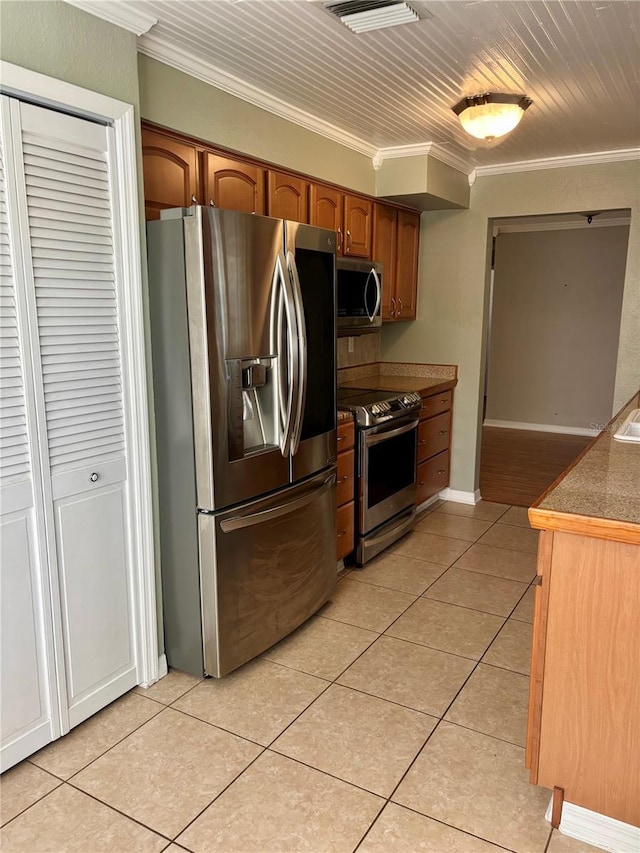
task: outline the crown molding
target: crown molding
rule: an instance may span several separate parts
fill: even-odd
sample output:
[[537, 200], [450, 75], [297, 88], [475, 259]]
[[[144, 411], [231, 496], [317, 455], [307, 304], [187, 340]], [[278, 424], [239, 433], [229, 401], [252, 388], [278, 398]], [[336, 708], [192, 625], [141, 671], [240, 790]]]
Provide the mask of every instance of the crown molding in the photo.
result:
[[494, 236], [503, 233], [535, 232], [546, 231], [588, 229], [608, 227], [625, 226], [630, 225], [630, 217], [618, 217], [599, 220], [594, 218], [590, 225], [585, 218], [582, 220], [567, 220], [554, 222], [546, 221], [535, 223], [535, 222], [499, 224], [494, 227]]
[[428, 155], [450, 166], [466, 175], [473, 169], [473, 163], [468, 159], [450, 150], [445, 146], [432, 142], [384, 148], [379, 149], [376, 155], [376, 163], [381, 164], [386, 159], [399, 158], [413, 156]]
[[117, 26], [134, 33], [139, 37], [146, 33], [158, 22], [157, 18], [131, 8], [127, 2], [111, 2], [107, 0], [65, 0], [68, 4]]
[[288, 104], [203, 60], [193, 56], [171, 44], [161, 37], [152, 34], [142, 37], [138, 42], [138, 50], [145, 55], [164, 63], [271, 113], [307, 129], [373, 159], [378, 151], [376, 147], [353, 135], [300, 109]]
[[618, 150], [553, 157], [484, 166], [477, 166], [475, 170], [476, 177], [487, 176], [548, 169], [626, 161], [640, 160], [640, 148], [631, 148]]

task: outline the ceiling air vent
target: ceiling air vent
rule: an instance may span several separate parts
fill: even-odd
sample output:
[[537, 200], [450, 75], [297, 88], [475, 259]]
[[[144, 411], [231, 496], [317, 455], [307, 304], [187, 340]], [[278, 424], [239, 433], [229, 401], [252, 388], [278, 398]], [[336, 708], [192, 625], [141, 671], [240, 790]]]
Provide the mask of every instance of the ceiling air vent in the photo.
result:
[[325, 0], [324, 4], [327, 9], [341, 20], [348, 28], [357, 33], [409, 23], [420, 20], [420, 16], [406, 3], [401, 0], [344, 0], [340, 3], [333, 0]]

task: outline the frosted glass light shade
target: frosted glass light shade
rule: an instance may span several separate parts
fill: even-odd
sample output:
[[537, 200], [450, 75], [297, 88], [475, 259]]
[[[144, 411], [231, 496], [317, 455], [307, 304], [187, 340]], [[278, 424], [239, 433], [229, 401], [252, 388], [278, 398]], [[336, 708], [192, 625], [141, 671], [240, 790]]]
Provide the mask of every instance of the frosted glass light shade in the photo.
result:
[[464, 129], [472, 136], [489, 141], [503, 136], [515, 128], [520, 121], [525, 110], [532, 102], [528, 97], [520, 95], [504, 95], [492, 93], [482, 95], [467, 97], [454, 107], [453, 111], [457, 114]]

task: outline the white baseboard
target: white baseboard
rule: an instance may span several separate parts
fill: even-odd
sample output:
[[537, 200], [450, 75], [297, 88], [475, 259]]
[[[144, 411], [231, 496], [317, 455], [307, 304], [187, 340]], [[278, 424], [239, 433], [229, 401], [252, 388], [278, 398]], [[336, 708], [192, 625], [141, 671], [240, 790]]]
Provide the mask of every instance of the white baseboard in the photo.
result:
[[416, 509], [417, 513], [419, 513], [426, 509], [435, 503], [436, 501], [441, 500], [441, 496], [438, 492], [419, 505], [417, 505]]
[[470, 492], [452, 489], [447, 487], [438, 494], [438, 499], [470, 505], [476, 505], [481, 499], [480, 489]]
[[[636, 827], [565, 801], [562, 808], [562, 815], [559, 829], [561, 833], [575, 839], [613, 853], [636, 853], [640, 848], [640, 828]], [[545, 817], [550, 822], [551, 816], [553, 799], [551, 799]]]
[[543, 424], [485, 419], [482, 426], [522, 430], [535, 431], [554, 433], [595, 437], [599, 434], [600, 430], [593, 428], [583, 428], [572, 426], [564, 426], [552, 424]]

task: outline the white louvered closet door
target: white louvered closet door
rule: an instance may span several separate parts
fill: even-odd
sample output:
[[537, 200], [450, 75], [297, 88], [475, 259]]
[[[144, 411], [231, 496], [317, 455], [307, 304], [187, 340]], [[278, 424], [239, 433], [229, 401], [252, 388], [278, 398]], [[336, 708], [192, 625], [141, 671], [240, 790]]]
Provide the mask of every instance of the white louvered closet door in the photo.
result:
[[55, 699], [55, 677], [51, 665], [53, 649], [50, 600], [42, 551], [42, 535], [38, 536], [37, 498], [42, 496], [35, 491], [33, 446], [36, 440], [33, 412], [33, 397], [28, 394], [24, 323], [20, 322], [17, 281], [23, 285], [8, 216], [6, 171], [5, 124], [4, 120], [0, 129], [0, 586], [1, 662], [0, 709], [2, 771], [52, 740], [58, 733], [54, 711]]
[[64, 674], [69, 727], [77, 724], [137, 683], [133, 617], [134, 612], [127, 524], [127, 460], [123, 403], [123, 361], [120, 343], [118, 301], [112, 227], [112, 188], [109, 166], [110, 129], [102, 125], [13, 100], [11, 104], [12, 138], [23, 159], [15, 174], [21, 201], [21, 238], [30, 258], [31, 339], [40, 404], [41, 447], [48, 481], [50, 559], [57, 562], [62, 650], [57, 657]]

